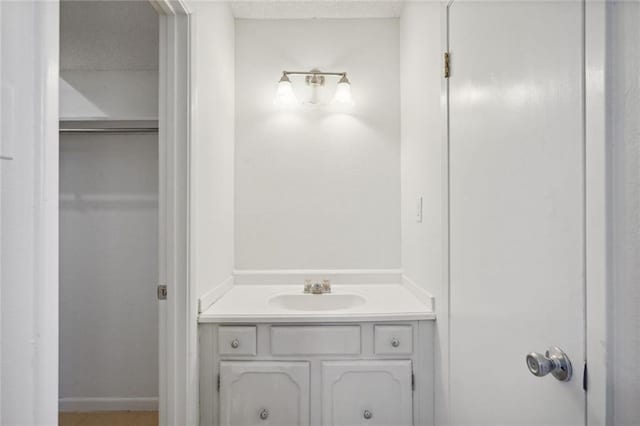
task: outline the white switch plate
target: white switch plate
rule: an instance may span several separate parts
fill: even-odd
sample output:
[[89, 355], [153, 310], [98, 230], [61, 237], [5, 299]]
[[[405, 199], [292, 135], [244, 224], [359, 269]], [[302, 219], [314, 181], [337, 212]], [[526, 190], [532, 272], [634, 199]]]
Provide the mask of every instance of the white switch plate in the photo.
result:
[[423, 219], [422, 208], [422, 204], [423, 198], [422, 196], [418, 196], [416, 200], [416, 222], [421, 223]]

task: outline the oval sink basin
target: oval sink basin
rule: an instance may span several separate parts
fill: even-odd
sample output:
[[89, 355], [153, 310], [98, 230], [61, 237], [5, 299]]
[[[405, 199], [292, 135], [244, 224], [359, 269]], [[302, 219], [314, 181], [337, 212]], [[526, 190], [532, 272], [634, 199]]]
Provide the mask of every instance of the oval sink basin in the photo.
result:
[[269, 305], [275, 307], [286, 310], [309, 311], [344, 310], [365, 304], [365, 298], [356, 294], [330, 294], [312, 295], [314, 294], [282, 294], [271, 297], [268, 302]]

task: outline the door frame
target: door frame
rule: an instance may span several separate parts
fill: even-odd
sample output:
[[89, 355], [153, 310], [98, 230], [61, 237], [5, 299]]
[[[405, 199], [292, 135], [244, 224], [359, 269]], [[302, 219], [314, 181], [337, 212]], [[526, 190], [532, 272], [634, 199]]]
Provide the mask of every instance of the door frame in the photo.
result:
[[190, 166], [193, 88], [191, 74], [191, 12], [183, 0], [149, 0], [159, 16], [159, 189], [159, 284], [167, 286], [167, 298], [159, 302], [159, 426], [180, 425], [197, 425], [198, 412], [197, 311], [197, 298], [190, 281]]
[[[576, 0], [582, 2], [583, 40], [583, 62], [582, 71], [583, 101], [584, 187], [584, 307], [585, 347], [584, 354], [588, 367], [585, 418], [585, 426], [599, 426], [607, 423], [608, 417], [607, 407], [608, 385], [607, 373], [608, 325], [607, 302], [608, 285], [611, 271], [609, 259], [609, 220], [607, 191], [609, 183], [609, 149], [606, 142], [606, 38], [607, 0]], [[444, 413], [436, 413], [437, 424], [448, 425], [452, 408], [450, 402], [450, 314], [449, 201], [449, 79], [443, 77], [441, 86], [442, 114], [441, 126], [443, 146], [443, 227], [445, 231], [443, 245], [443, 296], [447, 299], [441, 302], [443, 313], [439, 314], [440, 334], [447, 341], [441, 342], [442, 352], [440, 370], [440, 382], [444, 385], [441, 394], [436, 391], [436, 407], [444, 407]], [[441, 42], [443, 52], [449, 52], [449, 9], [457, 0], [450, 0], [442, 5], [441, 21], [442, 25]], [[577, 373], [575, 379], [582, 380], [582, 376]], [[578, 371], [582, 371], [581, 366], [576, 365]]]
[[[59, 333], [58, 222], [59, 139], [58, 129], [59, 23], [59, 6], [57, 1], [45, 2], [24, 2], [11, 5], [0, 4], [0, 15], [7, 14], [7, 8], [17, 26], [8, 26], [3, 37], [11, 36], [17, 39], [7, 39], [6, 48], [11, 59], [19, 49], [22, 59], [16, 62], [3, 62], [0, 54], [0, 71], [11, 76], [19, 69], [20, 77], [2, 87], [4, 93], [20, 93], [21, 102], [15, 106], [18, 113], [4, 117], [11, 125], [9, 143], [4, 143], [0, 168], [12, 167], [16, 177], [12, 180], [21, 183], [19, 187], [4, 188], [9, 201], [26, 213], [16, 220], [16, 208], [11, 213], [12, 225], [22, 238], [10, 239], [7, 247], [4, 234], [0, 245], [19, 254], [19, 262], [1, 266], [0, 287], [0, 310], [3, 316], [13, 322], [10, 327], [0, 331], [2, 366], [4, 372], [0, 378], [3, 395], [0, 405], [0, 424], [57, 425], [58, 411], [58, 337]], [[18, 316], [14, 313], [16, 305], [20, 307]]]
[[[197, 371], [197, 301], [189, 279], [189, 165], [192, 103], [190, 64], [190, 12], [182, 0], [149, 0], [158, 13], [160, 21], [160, 62], [159, 66], [160, 88], [159, 128], [160, 230], [160, 281], [168, 286], [169, 296], [159, 307], [159, 397], [160, 425], [197, 425], [198, 394]], [[7, 380], [8, 389], [18, 390], [24, 394], [21, 405], [9, 414], [21, 413], [26, 422], [41, 425], [57, 423], [58, 413], [58, 139], [59, 2], [35, 2], [31, 13], [39, 26], [34, 41], [42, 60], [34, 65], [38, 78], [33, 100], [36, 110], [36, 129], [32, 132], [36, 146], [35, 157], [22, 159], [37, 163], [36, 170], [41, 178], [33, 189], [36, 222], [34, 232], [38, 242], [32, 259], [38, 270], [31, 287], [23, 285], [25, 299], [33, 303], [26, 305], [25, 324], [32, 332], [17, 331], [20, 342], [27, 341], [36, 350], [29, 367], [20, 365], [29, 375], [14, 386]], [[24, 347], [17, 345], [15, 351]]]

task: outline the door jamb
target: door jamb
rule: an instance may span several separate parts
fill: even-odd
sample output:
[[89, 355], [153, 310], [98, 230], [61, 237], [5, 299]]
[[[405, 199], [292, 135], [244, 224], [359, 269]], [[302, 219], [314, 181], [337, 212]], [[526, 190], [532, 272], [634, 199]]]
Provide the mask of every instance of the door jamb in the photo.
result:
[[149, 0], [160, 17], [159, 88], [159, 249], [159, 283], [167, 286], [167, 299], [159, 302], [159, 426], [175, 425], [196, 426], [198, 421], [197, 303], [196, 292], [191, 289], [190, 270], [190, 156], [192, 116], [191, 41], [191, 12], [183, 0]]
[[450, 178], [449, 163], [450, 165], [449, 146], [449, 77], [444, 78], [444, 52], [449, 53], [449, 18], [450, 8], [456, 0], [450, 0], [447, 2], [443, 2], [441, 8], [441, 45], [442, 49], [441, 104], [442, 160], [442, 179], [443, 183], [442, 198], [442, 223], [443, 231], [442, 253], [443, 261], [442, 266], [443, 274], [441, 294], [445, 300], [439, 302], [437, 326], [438, 330], [440, 353], [436, 359], [440, 360], [439, 369], [436, 370], [436, 377], [441, 376], [437, 383], [441, 383], [442, 388], [436, 387], [435, 394], [435, 423], [442, 426], [448, 426], [451, 421], [450, 372], [450, 343], [451, 339], [450, 320], [450, 222], [449, 218], [450, 208], [449, 186]]

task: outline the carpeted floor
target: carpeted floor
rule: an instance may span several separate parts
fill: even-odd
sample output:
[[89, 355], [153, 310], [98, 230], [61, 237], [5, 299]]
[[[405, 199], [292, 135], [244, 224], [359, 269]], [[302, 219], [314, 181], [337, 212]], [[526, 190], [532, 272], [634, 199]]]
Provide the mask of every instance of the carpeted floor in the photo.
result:
[[110, 412], [93, 412], [71, 413], [59, 413], [59, 426], [158, 426], [158, 413], [154, 411], [128, 411], [123, 412], [119, 411], [114, 411]]

